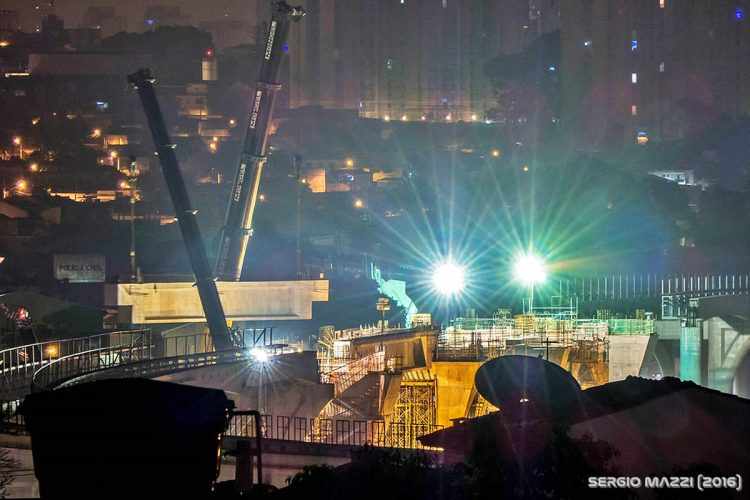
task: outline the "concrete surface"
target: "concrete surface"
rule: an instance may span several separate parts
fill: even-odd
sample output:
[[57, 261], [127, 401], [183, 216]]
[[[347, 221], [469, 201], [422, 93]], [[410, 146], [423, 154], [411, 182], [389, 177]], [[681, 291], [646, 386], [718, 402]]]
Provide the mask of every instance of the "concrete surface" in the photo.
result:
[[[216, 282], [227, 319], [235, 321], [260, 320], [308, 320], [312, 318], [312, 301], [328, 301], [329, 283], [326, 279], [303, 281], [243, 282]], [[204, 316], [197, 290], [189, 281], [172, 283], [153, 283], [109, 284], [105, 285], [105, 305], [119, 310], [118, 321], [122, 323], [140, 324], [204, 322]]]

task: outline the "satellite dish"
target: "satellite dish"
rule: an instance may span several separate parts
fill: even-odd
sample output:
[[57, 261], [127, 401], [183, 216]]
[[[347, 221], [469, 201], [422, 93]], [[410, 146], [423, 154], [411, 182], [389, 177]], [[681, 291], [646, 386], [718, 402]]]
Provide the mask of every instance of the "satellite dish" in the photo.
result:
[[531, 408], [540, 413], [559, 413], [580, 398], [581, 387], [571, 374], [559, 366], [538, 357], [511, 355], [496, 358], [485, 363], [478, 370], [475, 377], [475, 386], [480, 395], [493, 405], [510, 413], [522, 408]]

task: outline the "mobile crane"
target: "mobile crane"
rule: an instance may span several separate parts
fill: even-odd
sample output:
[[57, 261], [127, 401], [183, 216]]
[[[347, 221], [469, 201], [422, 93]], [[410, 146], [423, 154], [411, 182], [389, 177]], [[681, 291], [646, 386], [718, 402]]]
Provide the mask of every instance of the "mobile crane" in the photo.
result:
[[[268, 135], [276, 94], [281, 87], [277, 80], [290, 23], [301, 19], [305, 14], [302, 8], [290, 6], [283, 1], [273, 1], [272, 14], [261, 63], [260, 75], [253, 98], [248, 126], [245, 134], [240, 162], [231, 194], [217, 260], [216, 275], [220, 280], [239, 281], [247, 246], [252, 230], [252, 222], [262, 170], [267, 160], [266, 155]], [[148, 70], [141, 70], [129, 76], [128, 80], [139, 94], [174, 207], [196, 281], [197, 288], [212, 340], [217, 351], [234, 347], [232, 339], [196, 218], [197, 211], [192, 208], [174, 149], [175, 145], [170, 139], [154, 89], [155, 80]], [[246, 174], [249, 166], [252, 175]]]
[[274, 1], [272, 8], [272, 18], [270, 23], [262, 56], [260, 73], [252, 100], [248, 124], [245, 134], [239, 163], [229, 200], [225, 222], [219, 242], [215, 272], [217, 279], [227, 281], [240, 281], [248, 244], [253, 231], [252, 223], [259, 192], [259, 188], [262, 172], [267, 160], [266, 152], [276, 96], [282, 85], [277, 82], [290, 24], [298, 21], [306, 14], [302, 8], [290, 6], [283, 1]]
[[197, 211], [192, 208], [185, 184], [175, 153], [175, 145], [170, 139], [154, 89], [155, 80], [148, 70], [142, 69], [128, 77], [128, 81], [138, 92], [151, 132], [166, 183], [174, 206], [177, 219], [188, 254], [195, 278], [197, 288], [212, 340], [217, 351], [232, 348], [232, 343], [225, 315], [211, 270], [198, 224], [196, 219]]

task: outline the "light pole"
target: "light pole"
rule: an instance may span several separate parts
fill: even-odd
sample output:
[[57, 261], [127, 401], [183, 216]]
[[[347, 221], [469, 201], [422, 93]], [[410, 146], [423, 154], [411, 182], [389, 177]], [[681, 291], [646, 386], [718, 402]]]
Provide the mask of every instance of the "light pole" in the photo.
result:
[[13, 144], [17, 146], [18, 146], [18, 151], [20, 160], [21, 159], [23, 159], [23, 147], [22, 138], [19, 136], [15, 136], [13, 139]]
[[529, 296], [529, 314], [533, 316], [533, 308], [534, 288], [536, 284], [540, 284], [544, 282], [547, 274], [544, 262], [541, 258], [531, 253], [527, 253], [519, 256], [516, 260], [513, 267], [513, 276], [515, 280], [521, 283], [528, 288]]
[[[456, 264], [450, 257], [448, 259], [439, 263], [433, 268], [432, 281], [433, 290], [445, 299], [448, 303], [462, 293], [466, 284], [466, 270], [463, 266]], [[450, 321], [450, 309], [448, 315]]]
[[265, 349], [258, 347], [251, 349], [251, 355], [256, 362], [258, 373], [258, 411], [262, 416], [265, 411], [265, 397], [263, 383], [263, 378], [265, 367], [270, 362], [270, 357], [268, 353]]

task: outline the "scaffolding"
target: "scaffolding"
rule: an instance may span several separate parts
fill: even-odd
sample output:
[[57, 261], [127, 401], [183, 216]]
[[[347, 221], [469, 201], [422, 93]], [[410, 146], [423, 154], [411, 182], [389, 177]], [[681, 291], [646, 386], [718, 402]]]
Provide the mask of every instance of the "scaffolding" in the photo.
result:
[[417, 442], [417, 437], [430, 432], [435, 428], [437, 411], [436, 396], [436, 379], [422, 381], [402, 381], [397, 399], [394, 405], [392, 416], [388, 425], [388, 430], [396, 447], [414, 447]]

